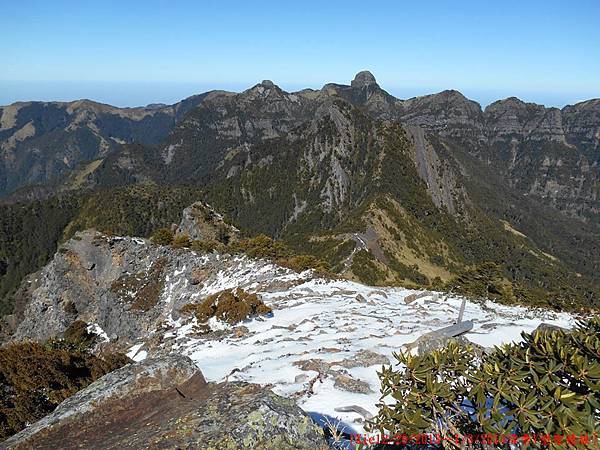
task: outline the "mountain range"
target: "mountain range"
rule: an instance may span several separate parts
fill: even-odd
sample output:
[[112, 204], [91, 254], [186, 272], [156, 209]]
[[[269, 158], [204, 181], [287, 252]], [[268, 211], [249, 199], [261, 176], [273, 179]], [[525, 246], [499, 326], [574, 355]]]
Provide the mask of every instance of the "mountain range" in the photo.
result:
[[174, 105], [153, 105], [141, 108], [117, 108], [85, 100], [68, 103], [26, 102], [0, 108], [0, 278], [0, 295], [7, 312], [23, 277], [47, 262], [58, 244], [80, 230], [93, 227], [113, 233], [147, 236], [156, 228], [178, 222], [181, 209], [199, 199], [208, 202], [246, 235], [266, 234], [283, 241], [296, 251], [322, 258], [335, 274], [371, 284], [421, 286], [450, 289], [471, 295], [565, 309], [596, 308], [600, 299], [600, 100], [595, 99], [558, 109], [524, 102], [514, 97], [492, 103], [486, 109], [453, 90], [405, 100], [395, 98], [380, 87], [370, 72], [359, 72], [350, 85], [328, 84], [321, 89], [288, 93], [266, 80], [241, 93], [214, 91], [188, 98]]

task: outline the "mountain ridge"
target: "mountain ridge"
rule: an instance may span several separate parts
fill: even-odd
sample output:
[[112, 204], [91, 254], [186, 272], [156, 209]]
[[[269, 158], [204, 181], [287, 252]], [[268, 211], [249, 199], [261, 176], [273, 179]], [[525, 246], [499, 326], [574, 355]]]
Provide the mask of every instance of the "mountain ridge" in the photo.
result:
[[[9, 208], [11, 202], [48, 198], [52, 204], [55, 195], [78, 199], [67, 216], [57, 222], [65, 229], [59, 240], [84, 227], [106, 226], [105, 215], [111, 217], [113, 232], [148, 235], [150, 230], [125, 211], [113, 211], [118, 205], [102, 204], [100, 198], [126, 198], [143, 217], [156, 217], [147, 207], [161, 204], [161, 195], [207, 201], [249, 236], [263, 233], [282, 240], [296, 251], [319, 257], [344, 276], [372, 284], [394, 284], [443, 288], [458, 283], [466, 293], [503, 298], [513, 301], [573, 308], [597, 302], [600, 237], [600, 174], [598, 170], [600, 123], [597, 115], [600, 102], [592, 101], [562, 110], [548, 109], [512, 98], [499, 101], [485, 109], [454, 90], [401, 101], [380, 88], [372, 74], [361, 71], [349, 85], [327, 84], [320, 90], [286, 92], [267, 79], [240, 93], [213, 92], [205, 95], [157, 141], [116, 144], [103, 154], [94, 154], [53, 183], [42, 183], [37, 194], [26, 187], [4, 202], [9, 213], [20, 217], [19, 207]], [[25, 274], [0, 250], [0, 260], [7, 261], [14, 281]], [[152, 203], [144, 206], [145, 190], [151, 191]], [[151, 223], [167, 225], [165, 215]]]

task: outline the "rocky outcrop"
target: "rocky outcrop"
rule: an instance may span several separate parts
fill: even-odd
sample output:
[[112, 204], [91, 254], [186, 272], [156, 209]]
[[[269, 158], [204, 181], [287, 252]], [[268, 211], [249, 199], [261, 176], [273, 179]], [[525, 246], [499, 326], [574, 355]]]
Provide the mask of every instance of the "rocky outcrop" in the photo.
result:
[[566, 135], [567, 142], [573, 145], [580, 147], [592, 160], [597, 161], [600, 159], [600, 99], [594, 99], [567, 106], [562, 111], [562, 120]]
[[239, 230], [230, 224], [226, 223], [222, 215], [217, 212], [208, 204], [201, 202], [197, 202], [183, 210], [182, 220], [177, 229], [177, 234], [182, 234], [187, 236], [192, 240], [206, 240], [219, 242], [226, 244], [239, 239], [240, 234]]
[[483, 120], [483, 113], [479, 104], [467, 98], [456, 90], [448, 90], [440, 93], [410, 99], [402, 101], [399, 106], [399, 117], [402, 122], [421, 127], [428, 131], [447, 137], [466, 139], [470, 142], [477, 143], [481, 141], [484, 135]]
[[[98, 347], [125, 350], [136, 340], [150, 338], [157, 328], [163, 329], [182, 317], [180, 311], [184, 305], [200, 303], [210, 295], [223, 290], [240, 287], [255, 292], [259, 287], [277, 286], [284, 282], [293, 282], [292, 271], [261, 260], [250, 260], [242, 256], [198, 253], [193, 251], [154, 245], [144, 239], [127, 237], [110, 237], [94, 231], [79, 232], [59, 249], [50, 263], [24, 283], [23, 304], [17, 317], [6, 318], [8, 340], [43, 340], [62, 336], [71, 324], [77, 321], [85, 322], [99, 337]], [[222, 283], [223, 274], [239, 273], [235, 284]]]
[[313, 449], [327, 445], [322, 432], [293, 401], [277, 396], [266, 388], [241, 382], [217, 384], [207, 383], [201, 372], [188, 357], [175, 355], [128, 365], [108, 374], [60, 404], [53, 413], [0, 444], [0, 448], [17, 449], [40, 448], [94, 448], [111, 449], [134, 448], [202, 448], [243, 449], [247, 448], [278, 449]]
[[351, 87], [356, 88], [361, 88], [367, 86], [373, 85], [377, 85], [376, 80], [372, 73], [368, 71], [360, 71], [351, 82]]
[[406, 126], [407, 130], [413, 143], [414, 152], [411, 154], [420, 177], [426, 184], [428, 192], [437, 208], [445, 208], [451, 214], [455, 215], [458, 211], [457, 197], [461, 196], [466, 199], [468, 193], [459, 185], [456, 173], [447, 160], [440, 158], [435, 150], [425, 137], [425, 133], [422, 128], [415, 126]]
[[575, 217], [594, 218], [600, 213], [600, 179], [598, 146], [600, 141], [599, 126], [595, 121], [600, 118], [600, 102], [590, 101], [566, 107], [562, 110], [525, 102], [512, 97], [487, 106], [484, 112], [488, 145], [480, 149], [479, 157], [497, 170], [509, 185], [525, 195], [533, 196], [544, 203]]
[[514, 97], [491, 103], [485, 110], [486, 132], [491, 141], [506, 138], [545, 140], [565, 142], [565, 134], [562, 125], [562, 119], [560, 110], [556, 108], [546, 108], [542, 105], [524, 102]]

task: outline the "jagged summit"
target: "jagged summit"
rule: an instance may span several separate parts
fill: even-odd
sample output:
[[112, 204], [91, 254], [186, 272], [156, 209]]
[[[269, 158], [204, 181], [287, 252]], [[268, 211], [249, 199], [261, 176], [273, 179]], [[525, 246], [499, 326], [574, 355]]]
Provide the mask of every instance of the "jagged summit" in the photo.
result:
[[355, 88], [361, 88], [365, 86], [378, 85], [374, 76], [371, 72], [365, 70], [358, 73], [356, 75], [352, 81], [351, 86]]
[[268, 97], [273, 95], [278, 96], [282, 95], [284, 92], [280, 87], [270, 80], [264, 80], [259, 83], [244, 91], [240, 95], [243, 97], [248, 97], [252, 99], [258, 97]]
[[260, 84], [264, 87], [266, 87], [270, 88], [275, 87], [275, 84], [270, 80], [263, 80]]

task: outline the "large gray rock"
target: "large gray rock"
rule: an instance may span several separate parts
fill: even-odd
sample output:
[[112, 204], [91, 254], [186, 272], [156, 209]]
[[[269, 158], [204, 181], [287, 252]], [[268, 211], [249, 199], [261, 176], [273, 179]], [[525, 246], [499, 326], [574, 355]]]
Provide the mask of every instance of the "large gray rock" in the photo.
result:
[[450, 342], [454, 342], [464, 346], [472, 346], [477, 353], [483, 353], [483, 348], [477, 344], [471, 342], [463, 335], [468, 332], [473, 328], [473, 321], [465, 321], [450, 326], [429, 332], [422, 335], [416, 340], [405, 345], [406, 350], [415, 353], [419, 355], [423, 355], [439, 349], [445, 348]]
[[266, 388], [246, 383], [230, 383], [216, 384], [206, 383], [201, 373], [189, 358], [181, 356], [171, 356], [129, 365], [105, 376], [61, 404], [53, 413], [4, 442], [0, 448], [21, 449], [79, 448], [102, 449], [149, 448], [280, 449], [315, 449], [325, 445], [323, 433], [293, 401], [276, 395]]
[[552, 324], [544, 322], [542, 322], [536, 328], [533, 332], [532, 334], [538, 332], [551, 332], [560, 331], [564, 332], [568, 331], [568, 330], [564, 328], [557, 325]]
[[431, 336], [418, 342], [417, 349], [417, 354], [422, 355], [444, 348], [452, 342], [456, 343], [464, 347], [472, 347], [475, 353], [479, 355], [484, 354], [484, 348], [470, 341], [464, 336], [454, 336], [454, 337], [438, 335], [439, 336]]

